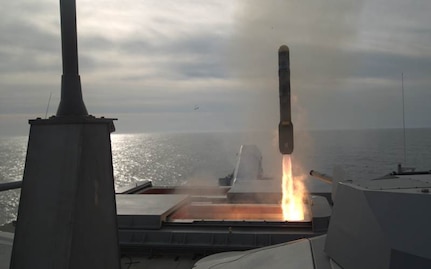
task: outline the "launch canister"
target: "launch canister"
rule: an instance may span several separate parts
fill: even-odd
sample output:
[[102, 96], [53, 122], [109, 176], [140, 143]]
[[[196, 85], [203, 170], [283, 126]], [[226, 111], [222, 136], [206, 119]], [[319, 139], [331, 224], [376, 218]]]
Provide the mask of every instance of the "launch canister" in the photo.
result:
[[293, 151], [293, 126], [291, 118], [291, 100], [290, 77], [289, 48], [286, 45], [282, 45], [279, 49], [278, 53], [279, 69], [279, 88], [280, 110], [279, 137], [279, 149], [282, 154], [291, 154]]

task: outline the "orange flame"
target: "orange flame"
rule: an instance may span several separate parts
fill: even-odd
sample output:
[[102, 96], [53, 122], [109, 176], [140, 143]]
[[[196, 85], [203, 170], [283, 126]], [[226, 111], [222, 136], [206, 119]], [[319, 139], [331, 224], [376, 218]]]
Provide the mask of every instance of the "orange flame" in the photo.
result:
[[282, 189], [282, 202], [281, 204], [283, 215], [284, 220], [291, 221], [301, 221], [305, 219], [305, 210], [303, 200], [303, 195], [302, 190], [296, 189], [292, 172], [292, 163], [290, 155], [283, 155], [283, 166]]

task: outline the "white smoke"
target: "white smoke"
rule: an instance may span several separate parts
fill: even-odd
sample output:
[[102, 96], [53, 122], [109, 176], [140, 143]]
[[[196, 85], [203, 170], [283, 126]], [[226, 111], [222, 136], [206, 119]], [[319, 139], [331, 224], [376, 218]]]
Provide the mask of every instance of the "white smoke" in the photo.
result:
[[[264, 131], [272, 134], [277, 133], [279, 118], [278, 69], [277, 51], [280, 46], [284, 44], [288, 45], [290, 49], [290, 55], [292, 106], [292, 117], [295, 133], [295, 155], [302, 155], [301, 150], [308, 151], [312, 150], [312, 144], [306, 133], [302, 132], [298, 136], [299, 130], [314, 129], [308, 123], [309, 109], [317, 107], [328, 92], [341, 90], [348, 70], [354, 68], [354, 63], [348, 62], [344, 56], [354, 44], [357, 36], [357, 26], [360, 21], [363, 1], [359, 0], [300, 1], [272, 0], [265, 1], [255, 0], [242, 0], [237, 7], [234, 31], [231, 44], [227, 52], [231, 74], [239, 80], [243, 86], [244, 104], [244, 129], [255, 131]], [[256, 136], [254, 143], [258, 145], [264, 155], [264, 171], [277, 175], [281, 174], [280, 164], [281, 160], [278, 150], [278, 140], [276, 136], [270, 135], [264, 138]]]

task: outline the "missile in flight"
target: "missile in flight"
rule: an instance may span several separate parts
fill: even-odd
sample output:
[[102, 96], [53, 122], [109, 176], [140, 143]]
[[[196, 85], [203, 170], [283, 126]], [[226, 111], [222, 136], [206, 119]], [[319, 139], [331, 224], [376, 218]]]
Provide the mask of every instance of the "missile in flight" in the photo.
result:
[[291, 118], [291, 100], [290, 77], [289, 48], [286, 45], [282, 45], [279, 49], [278, 53], [279, 69], [279, 88], [280, 110], [279, 137], [279, 149], [281, 154], [292, 154], [294, 146], [293, 141], [293, 126]]

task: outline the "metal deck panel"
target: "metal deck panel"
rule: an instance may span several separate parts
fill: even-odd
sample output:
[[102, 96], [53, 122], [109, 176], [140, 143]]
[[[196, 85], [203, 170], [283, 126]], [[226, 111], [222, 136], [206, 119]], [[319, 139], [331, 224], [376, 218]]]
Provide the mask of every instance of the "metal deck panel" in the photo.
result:
[[249, 268], [288, 268], [295, 269], [299, 268], [304, 269], [314, 269], [313, 258], [309, 240], [305, 239], [303, 239], [293, 242], [285, 243], [247, 251], [239, 252], [229, 252], [221, 253], [205, 257], [196, 263], [194, 268], [199, 269], [205, 269], [216, 268], [220, 269]]
[[419, 177], [409, 176], [400, 176], [397, 178], [385, 179], [381, 179], [362, 181], [356, 181], [352, 184], [368, 189], [373, 190], [380, 190], [403, 189], [427, 188], [431, 188], [431, 176], [423, 176]]
[[116, 196], [118, 221], [119, 228], [133, 228], [156, 229], [160, 229], [162, 221], [165, 221], [168, 215], [181, 206], [188, 202], [188, 195], [162, 194], [164, 195], [124, 195], [120, 194]]

